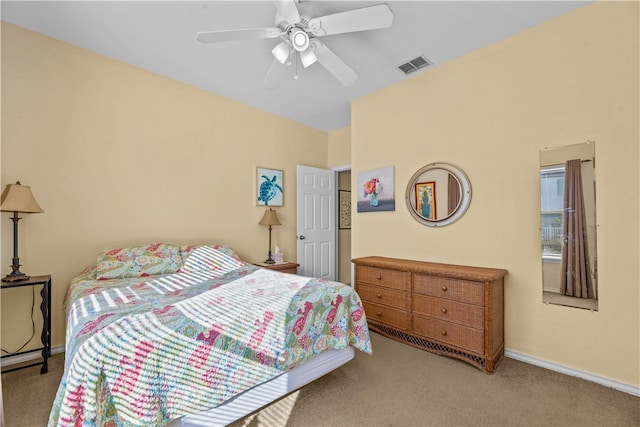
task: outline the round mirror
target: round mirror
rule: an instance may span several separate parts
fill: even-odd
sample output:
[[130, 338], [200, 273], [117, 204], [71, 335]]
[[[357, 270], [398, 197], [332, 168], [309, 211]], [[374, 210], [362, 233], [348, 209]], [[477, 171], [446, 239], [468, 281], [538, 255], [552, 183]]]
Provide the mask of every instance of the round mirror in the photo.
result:
[[420, 223], [430, 226], [442, 226], [450, 224], [458, 220], [467, 210], [471, 200], [471, 188], [469, 180], [463, 171], [455, 166], [447, 163], [432, 163], [418, 170], [411, 178], [406, 189], [406, 203], [410, 213]]

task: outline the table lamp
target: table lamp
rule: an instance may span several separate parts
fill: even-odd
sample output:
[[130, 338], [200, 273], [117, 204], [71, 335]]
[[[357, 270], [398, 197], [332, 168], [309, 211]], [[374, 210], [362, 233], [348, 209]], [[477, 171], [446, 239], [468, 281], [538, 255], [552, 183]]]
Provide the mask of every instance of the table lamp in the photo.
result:
[[26, 280], [30, 278], [19, 270], [20, 266], [20, 261], [18, 255], [18, 221], [22, 218], [18, 217], [18, 213], [44, 213], [43, 209], [39, 206], [34, 197], [29, 186], [21, 185], [18, 180], [15, 184], [8, 184], [5, 188], [1, 196], [0, 203], [0, 211], [5, 212], [13, 212], [11, 219], [13, 222], [13, 230], [14, 238], [13, 245], [12, 272], [2, 279], [3, 282], [12, 282]]
[[258, 224], [268, 226], [269, 234], [269, 242], [268, 259], [264, 262], [267, 264], [273, 264], [276, 262], [272, 259], [271, 244], [271, 233], [273, 225], [281, 225], [281, 224], [277, 217], [276, 211], [270, 208], [265, 211], [265, 212], [262, 218]]

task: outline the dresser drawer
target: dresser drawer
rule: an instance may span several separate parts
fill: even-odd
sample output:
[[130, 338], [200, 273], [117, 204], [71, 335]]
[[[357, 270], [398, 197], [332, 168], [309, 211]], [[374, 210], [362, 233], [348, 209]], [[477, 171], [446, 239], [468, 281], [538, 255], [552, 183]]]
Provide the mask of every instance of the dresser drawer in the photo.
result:
[[432, 317], [477, 329], [483, 329], [484, 325], [484, 309], [480, 306], [462, 303], [441, 298], [437, 298], [418, 294], [413, 294], [413, 302], [412, 313]]
[[358, 284], [365, 283], [396, 289], [403, 291], [409, 291], [410, 286], [411, 274], [407, 272], [364, 266], [356, 266], [356, 280]]
[[363, 301], [366, 316], [368, 321], [380, 323], [384, 323], [402, 330], [408, 330], [408, 320], [406, 311], [396, 309], [376, 304]]
[[461, 302], [483, 306], [484, 304], [484, 289], [482, 283], [470, 281], [423, 275], [414, 274], [413, 292]]
[[367, 284], [357, 284], [356, 291], [363, 301], [367, 301], [397, 308], [403, 310], [407, 310], [407, 293], [403, 291], [369, 285]]
[[429, 317], [420, 316], [413, 314], [413, 332], [431, 339], [457, 347], [465, 351], [481, 354], [484, 354], [484, 335], [483, 331]]

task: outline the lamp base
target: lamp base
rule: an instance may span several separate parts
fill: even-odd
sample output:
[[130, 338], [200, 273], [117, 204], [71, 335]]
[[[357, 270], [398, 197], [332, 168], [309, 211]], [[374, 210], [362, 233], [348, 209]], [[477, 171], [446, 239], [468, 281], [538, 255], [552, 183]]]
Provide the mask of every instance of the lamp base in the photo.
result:
[[2, 278], [2, 282], [13, 282], [29, 280], [30, 276], [24, 274], [20, 274], [14, 275], [10, 274]]
[[270, 256], [268, 259], [263, 262], [266, 264], [275, 264], [275, 262]]

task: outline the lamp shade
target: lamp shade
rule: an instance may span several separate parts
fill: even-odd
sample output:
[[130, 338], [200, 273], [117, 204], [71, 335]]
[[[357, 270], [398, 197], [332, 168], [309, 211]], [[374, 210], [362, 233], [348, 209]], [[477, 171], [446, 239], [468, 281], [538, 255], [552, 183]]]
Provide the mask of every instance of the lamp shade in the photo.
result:
[[277, 217], [276, 211], [270, 208], [265, 211], [265, 212], [262, 218], [259, 223], [261, 225], [270, 226], [277, 225], [281, 225], [281, 224]]
[[304, 68], [306, 68], [311, 65], [317, 61], [317, 57], [316, 56], [311, 50], [312, 49], [308, 49], [300, 53], [300, 58]]
[[45, 211], [39, 206], [34, 197], [29, 186], [21, 185], [19, 181], [15, 184], [8, 184], [5, 188], [1, 196], [0, 203], [0, 210], [4, 212], [42, 213]]
[[272, 53], [277, 60], [283, 65], [288, 58], [290, 53], [290, 46], [288, 42], [287, 41], [283, 41], [275, 47], [272, 51]]

